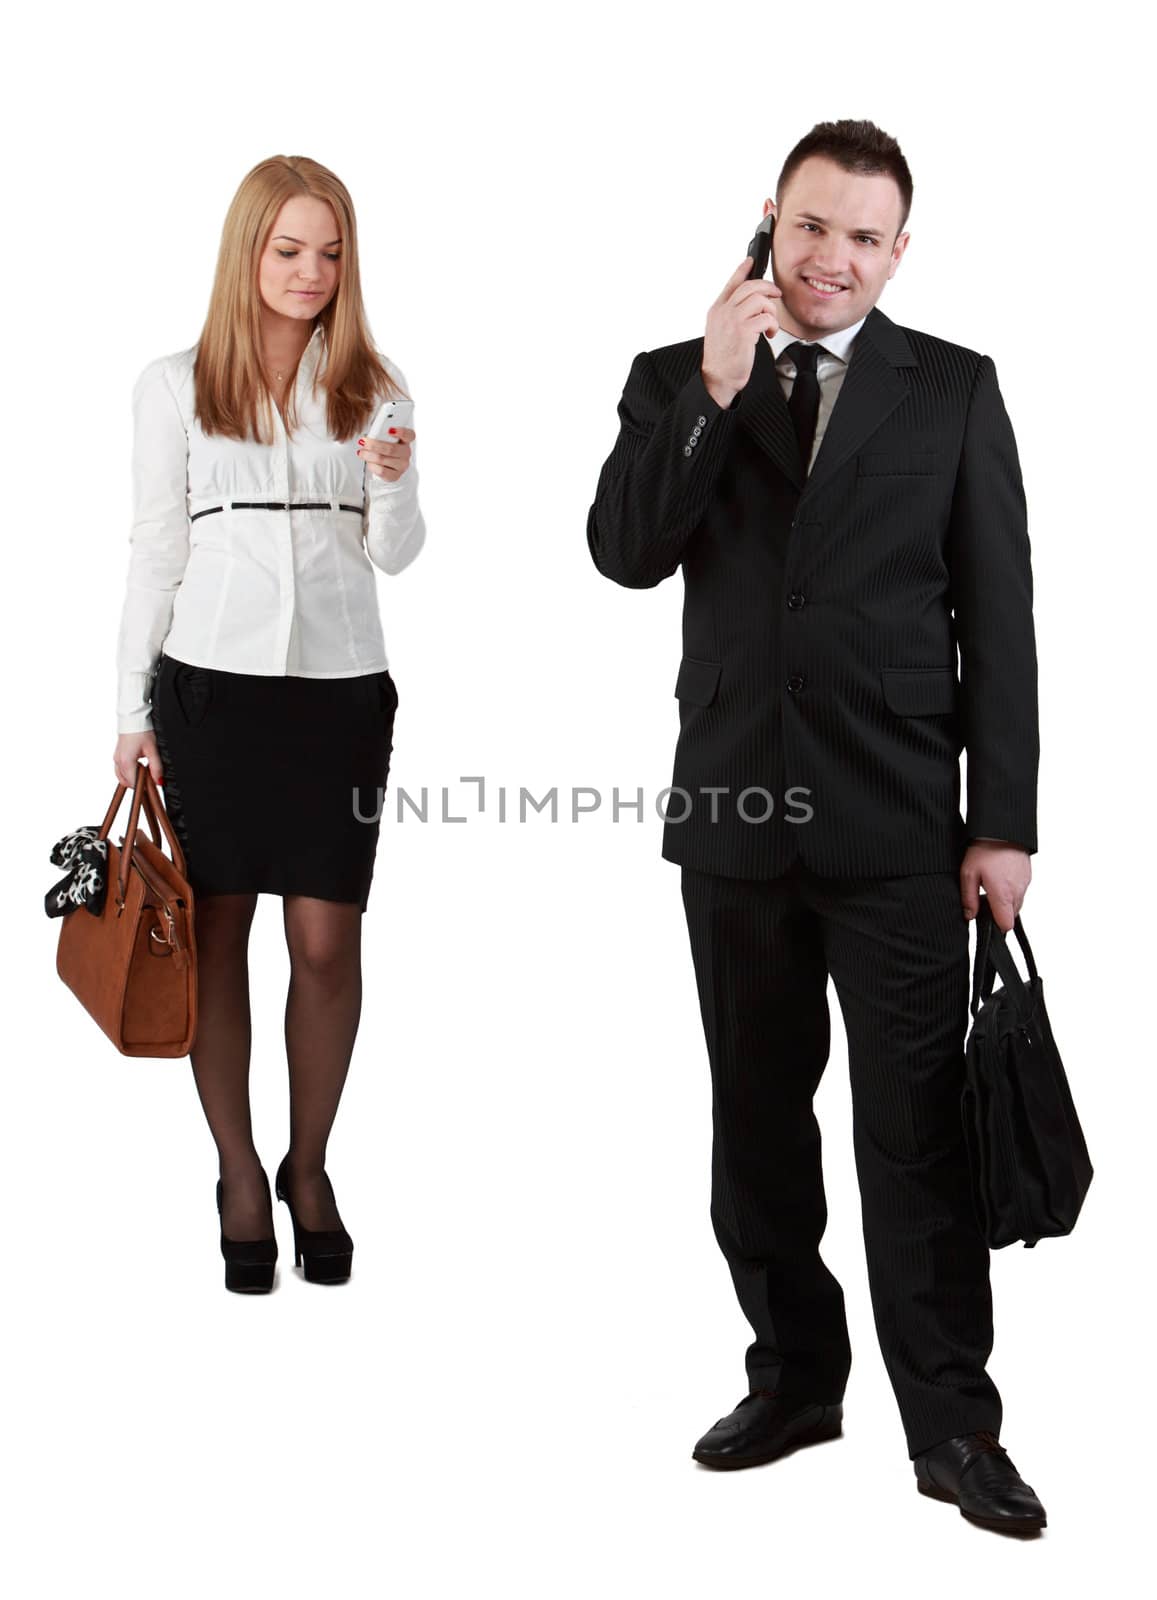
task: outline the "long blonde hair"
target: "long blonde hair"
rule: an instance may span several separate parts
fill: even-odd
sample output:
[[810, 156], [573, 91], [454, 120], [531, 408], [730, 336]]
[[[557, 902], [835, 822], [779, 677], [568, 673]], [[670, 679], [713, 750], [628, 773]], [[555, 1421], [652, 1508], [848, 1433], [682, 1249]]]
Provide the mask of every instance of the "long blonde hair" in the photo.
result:
[[[233, 198], [224, 222], [210, 302], [194, 362], [196, 414], [204, 433], [269, 443], [273, 440], [272, 397], [263, 371], [259, 262], [282, 204], [295, 196], [310, 196], [327, 201], [337, 219], [341, 240], [341, 269], [335, 294], [314, 321], [322, 326], [327, 355], [322, 381], [327, 394], [327, 422], [331, 438], [350, 439], [370, 424], [376, 402], [402, 393], [381, 362], [368, 335], [359, 274], [356, 221], [350, 195], [337, 176], [318, 163], [304, 156], [274, 156], [259, 163], [246, 174]], [[293, 382], [286, 393], [285, 427], [291, 434], [296, 424]]]

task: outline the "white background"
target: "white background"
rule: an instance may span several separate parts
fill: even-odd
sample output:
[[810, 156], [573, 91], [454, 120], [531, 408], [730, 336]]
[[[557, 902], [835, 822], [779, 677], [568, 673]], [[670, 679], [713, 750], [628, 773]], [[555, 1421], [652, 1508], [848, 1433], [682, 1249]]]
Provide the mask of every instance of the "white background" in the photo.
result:
[[[1054, 7], [584, 5], [573, 8], [202, 4], [55, 8], [8, 38], [18, 71], [6, 105], [5, 261], [7, 844], [4, 1215], [7, 1562], [21, 1600], [109, 1589], [126, 1596], [537, 1596], [833, 1593], [881, 1578], [894, 1591], [1004, 1594], [1035, 1578], [1066, 1595], [1106, 1582], [1145, 1532], [1152, 1336], [1149, 765], [1153, 526], [1147, 507], [1153, 251], [1148, 132], [1135, 112], [1143, 57], [1125, 6], [1103, 4], [1068, 27]], [[1017, 436], [1029, 502], [1041, 681], [1040, 848], [1024, 915], [1098, 1175], [1074, 1235], [992, 1257], [1003, 1439], [1051, 1518], [1037, 1545], [1006, 1542], [918, 1495], [867, 1299], [841, 1021], [819, 1097], [830, 1214], [823, 1255], [844, 1284], [855, 1349], [842, 1440], [751, 1472], [713, 1475], [691, 1463], [691, 1444], [744, 1394], [745, 1324], [708, 1220], [710, 1088], [676, 868], [659, 858], [661, 821], [559, 820], [385, 823], [364, 934], [365, 1011], [328, 1165], [357, 1249], [350, 1285], [318, 1289], [295, 1273], [284, 1207], [278, 1287], [263, 1299], [226, 1294], [217, 1244], [216, 1161], [187, 1062], [122, 1059], [54, 975], [56, 927], [41, 911], [55, 839], [102, 816], [113, 790], [115, 635], [128, 559], [130, 387], [143, 364], [198, 337], [227, 204], [246, 170], [270, 153], [311, 154], [344, 178], [357, 209], [372, 336], [406, 371], [416, 400], [428, 545], [415, 567], [378, 585], [399, 706], [391, 784], [464, 797], [462, 774], [509, 786], [661, 790], [677, 733], [680, 579], [644, 593], [614, 588], [590, 564], [584, 522], [633, 354], [701, 333], [707, 307], [739, 260], [788, 150], [818, 119], [867, 116], [900, 139], [916, 181], [909, 248], [880, 305], [896, 321], [992, 354]], [[255, 1133], [271, 1175], [287, 1135], [280, 902], [261, 900], [252, 941]]]

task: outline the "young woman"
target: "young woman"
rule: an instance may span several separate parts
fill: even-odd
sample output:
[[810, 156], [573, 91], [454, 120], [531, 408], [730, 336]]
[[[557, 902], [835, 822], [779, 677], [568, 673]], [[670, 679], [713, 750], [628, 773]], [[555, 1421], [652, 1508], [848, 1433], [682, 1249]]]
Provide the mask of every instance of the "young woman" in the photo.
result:
[[410, 427], [399, 425], [372, 437], [366, 432], [382, 401], [407, 397], [404, 374], [369, 342], [360, 287], [355, 216], [348, 192], [333, 173], [304, 157], [275, 157], [256, 165], [239, 186], [225, 220], [209, 310], [197, 345], [146, 365], [135, 384], [132, 549], [118, 643], [117, 777], [132, 786], [140, 759], [148, 762], [184, 849], [194, 898], [199, 980], [199, 1021], [191, 1057], [196, 1086], [219, 1154], [218, 1209], [228, 1289], [270, 1290], [277, 1252], [268, 1179], [253, 1143], [248, 1087], [251, 1033], [247, 946], [258, 893], [281, 895], [291, 974], [285, 1018], [290, 1097], [290, 1147], [276, 1174], [276, 1193], [290, 1208], [297, 1261], [310, 1281], [345, 1281], [353, 1249], [325, 1170], [326, 1146], [350, 1062], [361, 1006], [361, 917], [367, 908], [398, 698], [384, 649], [373, 567], [396, 575], [417, 556], [425, 540]]

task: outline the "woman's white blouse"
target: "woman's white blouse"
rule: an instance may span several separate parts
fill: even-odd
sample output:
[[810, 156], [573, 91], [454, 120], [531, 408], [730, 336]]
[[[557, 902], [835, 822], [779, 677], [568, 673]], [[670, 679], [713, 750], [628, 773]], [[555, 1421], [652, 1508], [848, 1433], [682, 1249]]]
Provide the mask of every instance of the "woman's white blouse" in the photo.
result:
[[[414, 560], [425, 542], [415, 454], [402, 477], [391, 483], [368, 471], [357, 453], [357, 437], [335, 441], [327, 432], [324, 388], [311, 396], [313, 373], [325, 356], [322, 327], [317, 326], [300, 360], [296, 384], [297, 429], [290, 439], [274, 406], [275, 441], [270, 445], [203, 434], [194, 415], [193, 363], [197, 347], [158, 358], [143, 369], [133, 389], [134, 435], [132, 465], [134, 504], [127, 586], [118, 639], [118, 733], [151, 729], [150, 695], [162, 649], [183, 662], [243, 673], [328, 678], [368, 674], [387, 667], [373, 566], [394, 575]], [[402, 370], [381, 356], [390, 377], [409, 395]], [[276, 502], [279, 509], [244, 509], [238, 502]], [[298, 502], [322, 503], [297, 510]]]

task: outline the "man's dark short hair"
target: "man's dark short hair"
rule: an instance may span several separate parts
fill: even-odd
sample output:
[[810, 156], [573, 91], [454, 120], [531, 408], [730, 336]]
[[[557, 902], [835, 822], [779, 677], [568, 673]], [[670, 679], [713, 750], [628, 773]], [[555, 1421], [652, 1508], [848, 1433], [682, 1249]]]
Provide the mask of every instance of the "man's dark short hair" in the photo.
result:
[[911, 207], [913, 184], [909, 168], [897, 141], [869, 120], [845, 120], [818, 122], [795, 146], [789, 154], [780, 173], [776, 188], [777, 207], [790, 178], [807, 158], [818, 155], [830, 159], [849, 172], [865, 175], [885, 173], [891, 176], [899, 188], [902, 205], [897, 237], [906, 224]]

